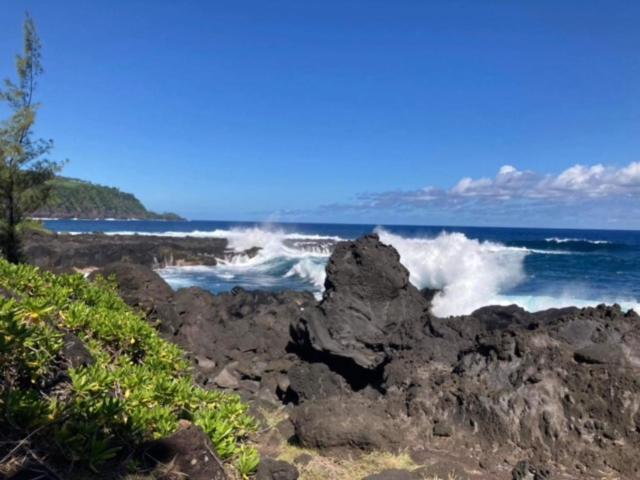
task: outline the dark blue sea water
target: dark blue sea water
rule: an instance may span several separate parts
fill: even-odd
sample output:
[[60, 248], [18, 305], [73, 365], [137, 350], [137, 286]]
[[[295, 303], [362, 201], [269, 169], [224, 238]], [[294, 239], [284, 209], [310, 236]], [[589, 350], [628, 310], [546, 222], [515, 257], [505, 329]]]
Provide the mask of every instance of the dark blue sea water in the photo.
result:
[[410, 270], [412, 282], [418, 286], [443, 289], [433, 308], [442, 315], [465, 313], [484, 305], [498, 303], [517, 303], [530, 310], [575, 304], [620, 303], [626, 308], [636, 308], [640, 302], [640, 231], [532, 229], [437, 226], [398, 226], [291, 223], [267, 224], [243, 222], [193, 221], [183, 222], [141, 221], [61, 221], [46, 221], [46, 227], [56, 231], [81, 233], [94, 232], [228, 238], [232, 248], [239, 252], [254, 246], [262, 247], [261, 253], [255, 259], [241, 256], [222, 260], [217, 267], [170, 267], [158, 271], [175, 287], [197, 285], [215, 292], [228, 290], [236, 285], [273, 290], [290, 289], [306, 289], [320, 294], [324, 279], [324, 267], [334, 242], [377, 231], [384, 242], [392, 245], [399, 251], [402, 263]]

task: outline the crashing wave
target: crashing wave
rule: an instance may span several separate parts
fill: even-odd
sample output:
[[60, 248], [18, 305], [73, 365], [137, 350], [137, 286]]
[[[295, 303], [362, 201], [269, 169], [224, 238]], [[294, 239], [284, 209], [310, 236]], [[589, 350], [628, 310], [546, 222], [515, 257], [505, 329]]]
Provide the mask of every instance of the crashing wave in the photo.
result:
[[[181, 266], [158, 270], [160, 274], [173, 286], [184, 286], [187, 276], [193, 276], [193, 284], [214, 285], [221, 283], [259, 289], [304, 289], [313, 291], [318, 297], [321, 293], [324, 285], [325, 265], [337, 241], [343, 240], [339, 237], [285, 232], [281, 230], [263, 229], [255, 228], [239, 228], [185, 234], [181, 232], [181, 236], [196, 236], [208, 238], [226, 238], [231, 254], [219, 260], [218, 266], [197, 270], [184, 270]], [[250, 255], [243, 252], [256, 248], [258, 252]], [[173, 236], [174, 232], [165, 232], [164, 236]], [[220, 291], [228, 289], [221, 285]]]
[[487, 300], [496, 297], [501, 292], [517, 285], [525, 279], [524, 258], [530, 253], [526, 248], [508, 247], [498, 243], [470, 239], [461, 233], [444, 233], [432, 238], [405, 238], [378, 227], [377, 231], [382, 242], [394, 246], [399, 253], [401, 263], [409, 270], [411, 282], [419, 288], [429, 288], [441, 290], [433, 299], [432, 309], [435, 315], [444, 316], [467, 314], [478, 308], [487, 304]]
[[[440, 316], [467, 314], [485, 305], [515, 303], [530, 311], [572, 305], [594, 305], [602, 302], [586, 299], [578, 293], [574, 295], [514, 295], [508, 294], [526, 279], [524, 261], [530, 255], [570, 255], [626, 248], [625, 244], [618, 244], [603, 240], [553, 237], [507, 245], [500, 243], [469, 238], [462, 233], [444, 232], [432, 237], [408, 238], [378, 227], [377, 232], [383, 242], [391, 245], [398, 250], [402, 262], [410, 272], [411, 281], [419, 288], [431, 288], [440, 290], [433, 302], [433, 313]], [[336, 236], [300, 233], [265, 227], [248, 227], [210, 230], [150, 232], [121, 231], [105, 233], [109, 235], [136, 235], [175, 237], [224, 238], [228, 241], [229, 254], [213, 267], [169, 267], [158, 271], [175, 288], [197, 285], [217, 292], [226, 291], [237, 285], [250, 289], [284, 290], [288, 289], [312, 291], [319, 299], [324, 288], [325, 266], [337, 242], [344, 239]], [[637, 308], [638, 304], [633, 301], [622, 300], [617, 302], [628, 308]]]

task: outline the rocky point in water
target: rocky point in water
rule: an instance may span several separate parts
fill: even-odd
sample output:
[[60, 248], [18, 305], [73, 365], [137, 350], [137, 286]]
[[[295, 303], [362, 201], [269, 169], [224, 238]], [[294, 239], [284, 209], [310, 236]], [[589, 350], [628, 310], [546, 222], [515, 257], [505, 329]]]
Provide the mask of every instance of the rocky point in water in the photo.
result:
[[[433, 475], [455, 471], [460, 479], [531, 479], [640, 478], [640, 337], [637, 313], [620, 311], [619, 306], [555, 309], [531, 314], [518, 307], [485, 307], [463, 317], [437, 318], [429, 312], [429, 297], [413, 287], [396, 251], [373, 235], [338, 244], [329, 262], [324, 297], [318, 303], [311, 294], [250, 292], [239, 289], [217, 296], [196, 287], [172, 292], [162, 279], [145, 266], [130, 263], [108, 266], [101, 272], [117, 275], [125, 300], [145, 311], [164, 335], [190, 351], [202, 384], [232, 390], [259, 405], [285, 405], [292, 423], [282, 428], [291, 442], [337, 456], [378, 450], [408, 451], [416, 462], [425, 465], [420, 474]], [[411, 478], [392, 470], [371, 478]]]
[[24, 254], [29, 263], [54, 271], [68, 271], [74, 269], [89, 269], [102, 267], [115, 262], [124, 262], [151, 267], [198, 265], [216, 265], [220, 259], [228, 259], [236, 255], [254, 256], [259, 249], [254, 248], [239, 253], [229, 248], [227, 240], [222, 238], [173, 237], [147, 235], [113, 235], [100, 233], [77, 235], [34, 231], [26, 235], [24, 243]]

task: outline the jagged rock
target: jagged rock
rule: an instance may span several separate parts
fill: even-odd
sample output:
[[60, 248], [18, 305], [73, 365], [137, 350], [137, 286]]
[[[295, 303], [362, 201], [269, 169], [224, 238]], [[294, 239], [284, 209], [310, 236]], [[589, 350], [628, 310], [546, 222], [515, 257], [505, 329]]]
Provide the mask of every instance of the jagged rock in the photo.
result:
[[168, 437], [151, 443], [146, 450], [147, 456], [152, 460], [166, 465], [170, 465], [171, 471], [183, 476], [192, 480], [227, 480], [227, 476], [222, 463], [216, 455], [213, 445], [207, 435], [199, 428], [185, 421], [176, 433]]
[[322, 363], [302, 363], [291, 368], [288, 373], [289, 383], [289, 390], [295, 394], [297, 401], [320, 399], [343, 394], [349, 390], [349, 388], [344, 378], [330, 370], [328, 366]]
[[299, 476], [299, 472], [295, 466], [283, 461], [276, 460], [268, 458], [263, 458], [261, 461], [256, 474], [256, 480], [297, 480]]
[[428, 307], [428, 301], [409, 281], [409, 271], [400, 263], [398, 253], [391, 247], [381, 243], [377, 235], [369, 235], [352, 242], [341, 242], [337, 244], [327, 266], [324, 296], [322, 302], [315, 308], [304, 311], [294, 333], [299, 343], [318, 352], [350, 360], [364, 369], [374, 369], [389, 359], [385, 348], [391, 335], [405, 322], [419, 319]]
[[[427, 296], [412, 286], [396, 252], [371, 235], [353, 242], [339, 243], [327, 267], [327, 291], [318, 305], [310, 294], [249, 292], [239, 289], [218, 296], [195, 288], [178, 291], [168, 301], [162, 288], [147, 297], [166, 306], [178, 319], [174, 340], [193, 354], [203, 383], [214, 384], [225, 368], [235, 381], [225, 383], [249, 398], [291, 404], [291, 417], [300, 445], [330, 451], [417, 449], [448, 458], [430, 458], [431, 466], [464, 464], [471, 472], [482, 460], [483, 470], [476, 478], [504, 479], [510, 474], [506, 465], [526, 456], [543, 465], [559, 466], [567, 479], [585, 479], [584, 471], [611, 474], [625, 480], [640, 478], [640, 413], [635, 400], [640, 394], [640, 317], [633, 312], [623, 312], [619, 307], [569, 308], [530, 313], [516, 306], [485, 307], [465, 316], [442, 319], [429, 314]], [[136, 305], [150, 291], [132, 286], [129, 301]], [[131, 277], [144, 282], [144, 274]], [[152, 311], [160, 312], [155, 302]]]
[[512, 471], [512, 480], [551, 480], [551, 474], [549, 470], [545, 468], [541, 468], [534, 466], [528, 461], [524, 460], [519, 462]]
[[180, 289], [175, 295], [175, 307], [181, 323], [181, 328], [174, 340], [194, 354], [207, 357], [218, 365], [223, 366], [238, 359], [238, 366], [241, 379], [260, 380], [264, 372], [280, 368], [288, 369], [292, 363], [287, 364], [290, 324], [297, 319], [303, 309], [315, 304], [315, 300], [310, 293], [286, 292], [282, 293], [250, 292], [238, 289], [233, 292], [215, 295], [198, 288]]
[[[156, 236], [88, 234], [78, 235], [30, 232], [24, 239], [24, 253], [29, 263], [46, 269], [65, 268], [99, 268], [115, 262], [133, 263], [149, 267], [172, 265], [216, 265], [218, 259], [234, 254], [228, 251], [226, 239], [185, 237], [179, 238]], [[255, 256], [256, 250], [241, 253]]]
[[237, 377], [232, 373], [230, 368], [224, 367], [218, 374], [213, 380], [213, 381], [218, 387], [226, 389], [234, 389], [238, 387], [240, 383]]

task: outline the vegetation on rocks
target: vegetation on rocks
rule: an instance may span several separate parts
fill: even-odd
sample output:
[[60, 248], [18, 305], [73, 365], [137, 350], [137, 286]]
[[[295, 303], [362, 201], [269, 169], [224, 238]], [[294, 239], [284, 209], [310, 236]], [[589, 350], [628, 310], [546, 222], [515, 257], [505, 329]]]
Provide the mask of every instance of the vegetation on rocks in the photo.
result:
[[189, 365], [180, 349], [160, 338], [154, 328], [123, 302], [108, 278], [89, 283], [82, 275], [55, 275], [33, 267], [0, 261], [0, 438], [0, 467], [14, 459], [46, 461], [50, 465], [71, 465], [73, 472], [65, 472], [64, 478], [73, 478], [81, 472], [140, 471], [141, 446], [148, 441], [165, 437], [175, 432], [181, 420], [188, 420], [201, 428], [210, 438], [220, 458], [236, 467], [241, 475], [248, 476], [258, 466], [257, 452], [244, 440], [256, 428], [253, 419], [247, 415], [247, 408], [236, 395], [204, 390], [194, 384]]

